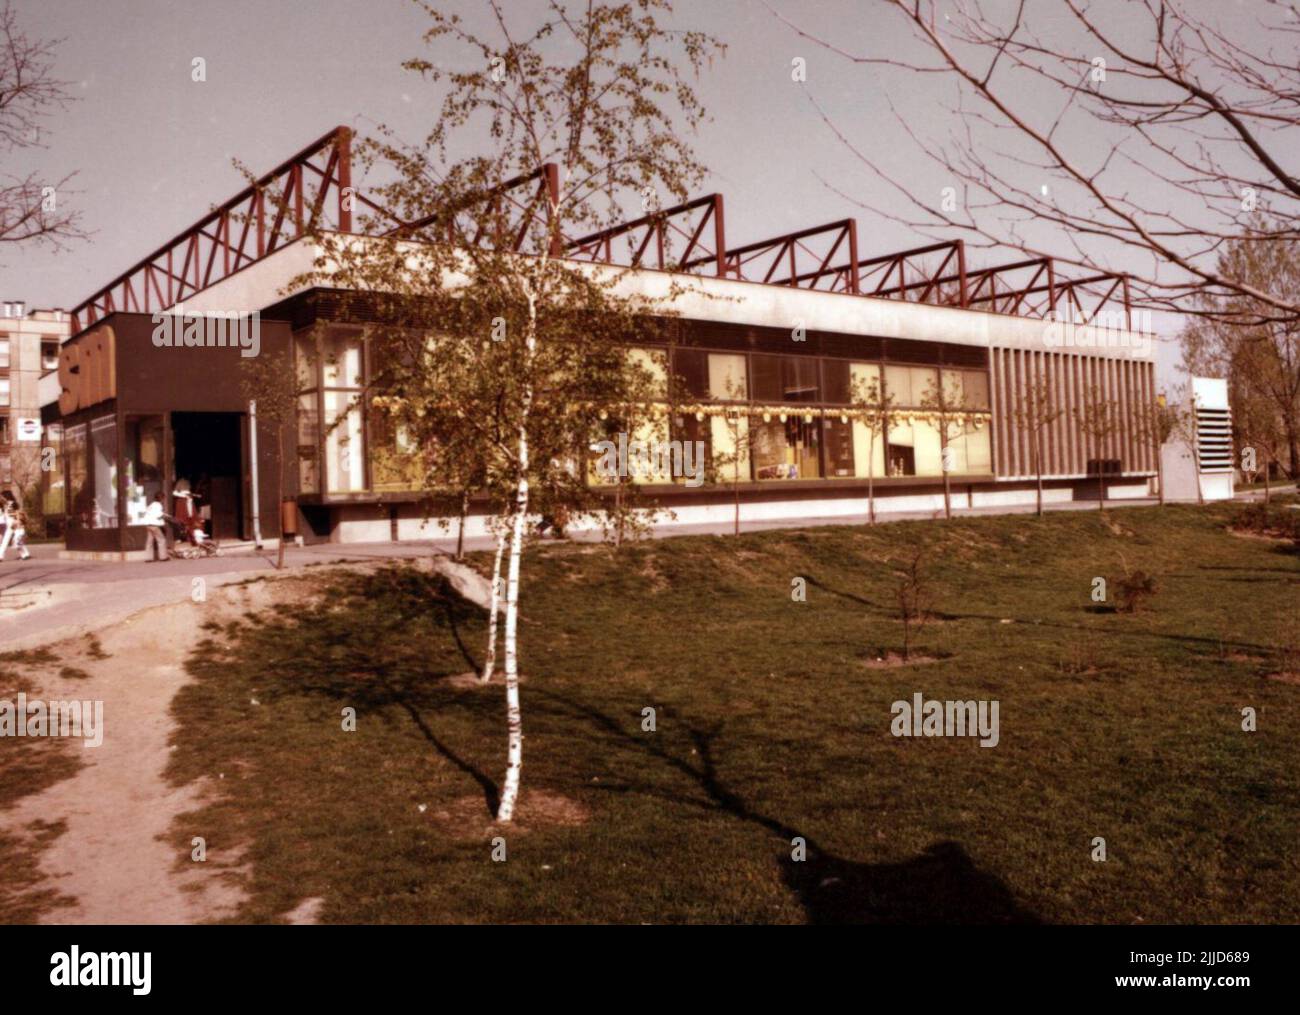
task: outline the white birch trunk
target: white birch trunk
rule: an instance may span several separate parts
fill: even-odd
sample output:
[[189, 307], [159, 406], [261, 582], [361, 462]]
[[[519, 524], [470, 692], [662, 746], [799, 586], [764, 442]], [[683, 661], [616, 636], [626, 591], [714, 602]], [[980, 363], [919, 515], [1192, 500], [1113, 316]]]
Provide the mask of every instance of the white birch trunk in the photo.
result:
[[498, 623], [498, 616], [501, 598], [501, 568], [507, 537], [506, 529], [502, 527], [497, 534], [497, 544], [492, 577], [488, 639], [486, 657], [481, 679], [483, 683], [489, 682], [495, 670]]
[[[508, 743], [507, 770], [496, 820], [503, 823], [511, 821], [517, 802], [521, 778], [522, 760], [522, 720], [519, 691], [517, 637], [519, 580], [521, 555], [529, 494], [527, 475], [521, 471], [517, 491], [517, 502], [512, 524], [506, 593], [506, 609], [504, 642]], [[521, 427], [520, 442], [521, 459], [527, 466], [527, 437]]]
[[[528, 426], [533, 397], [530, 380], [524, 386], [518, 437], [518, 474], [516, 504], [513, 517], [506, 588], [506, 609], [504, 642], [508, 743], [507, 770], [497, 816], [498, 823], [507, 823], [512, 820], [520, 789], [522, 762], [522, 718], [519, 689], [517, 630], [520, 568], [529, 498], [529, 453]], [[529, 293], [529, 328], [526, 338], [526, 376], [530, 379], [536, 346], [536, 296]]]

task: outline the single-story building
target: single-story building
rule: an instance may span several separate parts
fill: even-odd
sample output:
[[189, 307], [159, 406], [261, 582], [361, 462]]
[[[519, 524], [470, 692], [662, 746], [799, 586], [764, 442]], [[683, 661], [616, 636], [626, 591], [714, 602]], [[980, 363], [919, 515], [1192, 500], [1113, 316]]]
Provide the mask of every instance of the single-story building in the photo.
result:
[[[1141, 425], [1155, 399], [1154, 342], [1149, 328], [1135, 327], [1122, 274], [1064, 279], [1049, 258], [968, 271], [961, 241], [860, 258], [853, 219], [731, 248], [725, 240], [721, 195], [711, 195], [592, 236], [565, 240], [564, 257], [631, 268], [623, 284], [648, 295], [665, 294], [675, 279], [689, 284], [672, 306], [679, 322], [672, 374], [683, 379], [695, 410], [672, 419], [673, 437], [702, 441], [710, 455], [734, 452], [739, 436], [718, 403], [744, 406], [743, 519], [863, 518], [869, 473], [876, 491], [878, 512], [940, 510], [945, 469], [958, 507], [1032, 503], [1037, 471], [1023, 410], [1032, 391], [1044, 387], [1061, 411], [1043, 430], [1041, 465], [1047, 500], [1093, 499], [1101, 482], [1109, 499], [1147, 496], [1158, 453]], [[360, 322], [346, 319], [335, 291], [291, 285], [319, 256], [307, 226], [324, 214], [335, 233], [353, 234], [350, 133], [339, 127], [147, 257], [73, 310], [72, 336], [60, 353], [59, 399], [43, 409], [47, 438], [63, 466], [49, 480], [64, 487], [69, 551], [130, 552], [143, 548], [142, 510], [156, 493], [166, 501], [182, 478], [203, 493], [217, 539], [279, 536], [278, 487], [297, 505], [297, 528], [306, 540], [359, 541], [429, 537], [429, 516], [449, 513], [413, 482], [404, 435], [370, 401], [371, 360]], [[254, 325], [258, 355], [279, 356], [305, 387], [296, 422], [279, 435], [261, 419], [253, 426], [238, 364], [251, 353]], [[726, 483], [699, 485], [648, 480], [643, 491], [684, 525], [732, 518], [731, 472]], [[847, 411], [854, 383], [879, 383], [893, 399], [893, 413], [881, 438]], [[937, 386], [961, 393], [963, 417], [944, 442], [923, 401]], [[1099, 443], [1082, 431], [1077, 412], [1096, 396], [1106, 399], [1116, 423]], [[206, 316], [204, 336], [158, 341], [160, 311], [184, 324]], [[555, 187], [555, 167], [543, 167], [517, 184]], [[663, 240], [671, 230], [681, 239], [670, 262]], [[466, 532], [483, 532], [480, 514]]]

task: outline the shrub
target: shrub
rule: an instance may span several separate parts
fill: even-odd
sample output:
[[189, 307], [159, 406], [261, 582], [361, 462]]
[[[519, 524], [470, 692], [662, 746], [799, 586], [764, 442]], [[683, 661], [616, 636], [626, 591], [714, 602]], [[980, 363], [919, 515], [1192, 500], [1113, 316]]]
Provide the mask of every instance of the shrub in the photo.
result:
[[1119, 612], [1134, 613], [1140, 609], [1144, 599], [1155, 596], [1159, 591], [1159, 585], [1156, 577], [1140, 570], [1128, 571], [1114, 583], [1117, 590], [1116, 607]]

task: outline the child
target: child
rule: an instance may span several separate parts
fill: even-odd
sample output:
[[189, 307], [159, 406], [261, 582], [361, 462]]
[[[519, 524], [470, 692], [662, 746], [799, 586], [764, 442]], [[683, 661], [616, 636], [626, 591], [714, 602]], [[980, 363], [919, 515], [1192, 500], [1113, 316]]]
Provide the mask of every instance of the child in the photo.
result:
[[30, 554], [26, 546], [26, 533], [27, 517], [25, 511], [19, 509], [12, 517], [12, 545], [19, 549], [19, 560], [26, 560], [30, 558]]
[[169, 560], [169, 554], [166, 535], [162, 526], [166, 517], [160, 494], [155, 494], [145, 511], [144, 522], [146, 530], [145, 562], [164, 561]]
[[[20, 512], [16, 503], [10, 497], [7, 490], [4, 495], [0, 495], [0, 543], [0, 561], [4, 560], [5, 555], [11, 543], [18, 545], [19, 524], [18, 519]], [[26, 559], [28, 555], [24, 546], [20, 559]]]

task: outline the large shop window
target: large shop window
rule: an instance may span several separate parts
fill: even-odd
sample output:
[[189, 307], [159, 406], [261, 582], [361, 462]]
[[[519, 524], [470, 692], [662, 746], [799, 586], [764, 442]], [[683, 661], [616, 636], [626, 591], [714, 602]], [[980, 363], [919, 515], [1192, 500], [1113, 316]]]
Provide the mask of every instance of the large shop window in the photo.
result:
[[760, 480], [779, 479], [807, 479], [820, 477], [820, 422], [817, 418], [807, 419], [801, 415], [786, 414], [784, 422], [777, 416], [755, 419], [753, 423], [755, 432], [753, 444], [755, 469], [755, 477]]
[[329, 330], [323, 335], [321, 344], [323, 373], [323, 387], [328, 388], [358, 388], [364, 385], [362, 340], [357, 333], [346, 331]]
[[66, 452], [63, 440], [63, 425], [58, 423], [52, 423], [46, 427], [45, 438], [46, 446], [54, 450], [56, 467], [43, 471], [43, 495], [44, 515], [49, 518], [63, 515], [67, 513], [66, 484], [64, 470], [64, 456]]
[[143, 525], [148, 504], [157, 496], [166, 494], [163, 488], [164, 464], [163, 458], [164, 438], [163, 416], [128, 418], [125, 425], [124, 466], [126, 470], [127, 526]]
[[758, 402], [803, 403], [819, 402], [818, 363], [817, 358], [762, 354], [753, 354], [752, 361], [754, 400]]
[[87, 529], [93, 527], [94, 503], [90, 490], [87, 463], [87, 428], [84, 423], [65, 429], [64, 448], [68, 477], [68, 495], [71, 508], [69, 524], [78, 528]]
[[364, 382], [364, 350], [359, 333], [345, 329], [328, 329], [321, 338], [321, 373], [323, 388], [325, 439], [325, 456], [324, 467], [328, 493], [351, 493], [366, 490], [366, 453], [361, 399]]
[[318, 454], [320, 435], [320, 416], [318, 406], [318, 393], [313, 391], [299, 396], [297, 414], [297, 440], [296, 444], [300, 491], [304, 493], [319, 493], [319, 482]]
[[[710, 451], [713, 465], [721, 482], [743, 482], [751, 479], [751, 454], [750, 422], [746, 415], [740, 413], [729, 416], [712, 415]], [[727, 354], [709, 353], [708, 358], [709, 395], [714, 402], [745, 402], [749, 396], [745, 356], [741, 354]]]
[[887, 365], [885, 369], [885, 386], [895, 408], [920, 407], [936, 397], [938, 378], [938, 372], [935, 368]]
[[[885, 476], [885, 452], [886, 436], [878, 421], [874, 427], [864, 420], [854, 420], [852, 424], [854, 475], [860, 478]], [[857, 362], [849, 364], [852, 401], [859, 403], [868, 407], [879, 406], [884, 395], [880, 364]]]
[[347, 493], [365, 490], [365, 466], [361, 408], [358, 401], [359, 392], [327, 391], [324, 395], [327, 431], [325, 441], [325, 464], [329, 492]]
[[417, 444], [404, 424], [394, 421], [389, 412], [372, 404], [370, 408], [369, 436], [371, 452], [371, 466], [374, 489], [379, 492], [421, 491], [425, 481], [423, 458], [418, 453]]
[[117, 467], [118, 436], [115, 416], [109, 415], [90, 422], [90, 433], [93, 469], [94, 505], [91, 527], [101, 529], [118, 528]]
[[966, 422], [953, 424], [950, 430], [949, 446], [951, 451], [952, 469], [954, 473], [979, 474], [990, 474], [992, 470], [990, 434], [991, 428], [987, 421], [980, 422]]
[[[672, 365], [683, 401], [748, 402], [753, 409], [748, 416], [729, 418], [713, 414], [692, 429], [707, 431], [716, 481], [751, 478], [759, 480], [943, 475], [943, 436], [938, 418], [925, 419], [925, 410], [944, 411], [951, 472], [983, 475], [991, 471], [988, 419], [967, 419], [967, 414], [989, 412], [988, 372], [951, 366], [863, 362], [835, 358], [767, 353], [738, 354], [678, 349]], [[891, 399], [890, 417], [875, 426], [848, 413], [837, 417], [835, 407], [872, 405], [883, 397]], [[951, 362], [936, 343], [910, 343], [905, 351], [918, 362]], [[689, 414], [674, 418], [673, 437], [685, 439], [692, 428]], [[737, 464], [744, 463], [746, 451], [752, 456], [751, 469], [735, 478]], [[979, 363], [982, 349], [961, 358], [960, 365]], [[802, 404], [819, 407], [811, 416], [797, 408]]]

